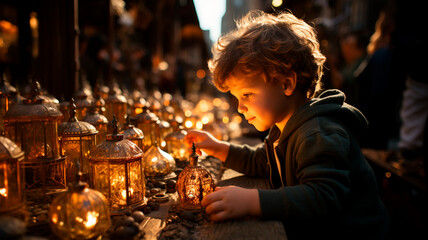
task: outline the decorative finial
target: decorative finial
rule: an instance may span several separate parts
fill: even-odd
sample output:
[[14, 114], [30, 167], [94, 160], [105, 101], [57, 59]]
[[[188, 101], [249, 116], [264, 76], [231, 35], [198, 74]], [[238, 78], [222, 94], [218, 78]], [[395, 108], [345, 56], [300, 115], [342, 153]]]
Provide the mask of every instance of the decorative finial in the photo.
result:
[[72, 122], [76, 122], [77, 120], [76, 115], [75, 117], [76, 113], [76, 107], [75, 103], [74, 98], [71, 98], [69, 106], [69, 120], [67, 121]]
[[113, 135], [117, 135], [118, 133], [118, 127], [117, 123], [118, 123], [115, 115], [113, 115], [112, 125], [113, 129]]
[[198, 158], [199, 156], [196, 152], [196, 148], [194, 142], [192, 144], [192, 153], [189, 157], [190, 162], [189, 160], [191, 166], [197, 166]]
[[196, 154], [196, 148], [194, 142], [192, 142], [192, 155], [195, 154]]

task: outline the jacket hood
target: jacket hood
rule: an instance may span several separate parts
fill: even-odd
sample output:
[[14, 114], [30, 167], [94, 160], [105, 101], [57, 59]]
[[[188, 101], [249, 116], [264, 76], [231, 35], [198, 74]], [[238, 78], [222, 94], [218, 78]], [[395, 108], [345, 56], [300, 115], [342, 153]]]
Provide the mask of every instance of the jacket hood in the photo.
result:
[[368, 126], [368, 122], [363, 114], [356, 108], [350, 105], [345, 102], [345, 94], [339, 90], [335, 89], [324, 90], [318, 97], [312, 99], [308, 102], [300, 107], [292, 116], [286, 125], [283, 132], [280, 137], [280, 141], [287, 138], [293, 131], [307, 121], [315, 117], [323, 116], [330, 117], [340, 120], [358, 139], [365, 132]]

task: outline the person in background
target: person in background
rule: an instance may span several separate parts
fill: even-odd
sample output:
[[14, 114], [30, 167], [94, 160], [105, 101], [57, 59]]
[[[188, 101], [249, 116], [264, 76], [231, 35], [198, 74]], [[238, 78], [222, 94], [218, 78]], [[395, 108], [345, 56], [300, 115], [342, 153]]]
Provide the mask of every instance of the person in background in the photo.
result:
[[214, 85], [223, 92], [229, 92], [238, 99], [238, 111], [259, 131], [269, 130], [268, 136], [260, 146], [238, 145], [218, 140], [205, 131], [190, 130], [185, 138], [188, 144], [194, 143], [199, 153], [204, 152], [220, 159], [224, 166], [245, 174], [249, 176], [269, 178], [272, 189], [245, 189], [237, 186], [217, 187], [214, 192], [204, 197], [202, 204], [214, 222], [247, 216], [257, 216], [267, 219], [283, 221], [288, 239], [308, 239], [313, 236], [319, 239], [385, 239], [388, 234], [389, 217], [379, 196], [373, 171], [361, 152], [358, 140], [367, 127], [367, 122], [363, 114], [356, 108], [346, 103], [344, 93], [338, 90], [332, 89], [321, 92], [320, 80], [323, 74], [324, 55], [320, 52], [318, 40], [313, 28], [290, 13], [283, 13], [273, 15], [258, 11], [252, 11], [237, 23], [238, 29], [220, 37], [213, 47], [213, 58], [209, 63], [213, 78]]

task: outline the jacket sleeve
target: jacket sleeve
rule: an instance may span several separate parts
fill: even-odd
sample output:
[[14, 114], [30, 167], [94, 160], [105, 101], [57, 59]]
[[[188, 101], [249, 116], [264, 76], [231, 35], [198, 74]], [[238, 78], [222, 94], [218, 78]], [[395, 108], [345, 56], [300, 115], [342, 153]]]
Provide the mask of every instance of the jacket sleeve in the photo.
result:
[[263, 143], [256, 147], [252, 147], [248, 145], [244, 145], [230, 144], [229, 152], [225, 162], [224, 166], [244, 174], [248, 176], [257, 177], [264, 177], [269, 176], [269, 169], [268, 162], [266, 154], [266, 150]]
[[317, 132], [300, 139], [294, 145], [287, 149], [290, 158], [292, 158], [294, 169], [288, 171], [294, 171], [298, 184], [292, 186], [288, 186], [273, 190], [259, 190], [260, 202], [263, 216], [270, 219], [309, 219], [313, 217], [325, 216], [342, 209], [344, 201], [349, 197], [350, 191], [350, 172], [348, 160], [348, 155], [350, 142], [346, 133], [342, 132], [327, 134], [321, 132]]

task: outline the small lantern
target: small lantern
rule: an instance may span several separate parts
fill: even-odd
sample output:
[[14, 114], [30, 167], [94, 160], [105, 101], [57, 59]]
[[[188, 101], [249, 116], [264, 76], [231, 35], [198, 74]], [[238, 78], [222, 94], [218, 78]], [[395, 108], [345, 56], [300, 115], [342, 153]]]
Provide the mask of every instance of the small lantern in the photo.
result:
[[161, 149], [166, 150], [166, 143], [165, 138], [168, 134], [172, 132], [173, 129], [172, 128], [169, 122], [163, 120], [159, 120], [157, 123], [156, 134], [156, 141], [161, 144], [160, 145]]
[[24, 158], [24, 152], [13, 142], [7, 138], [0, 136], [0, 215], [9, 215], [25, 219], [24, 194], [24, 175], [23, 168], [21, 168], [21, 162]]
[[96, 141], [97, 144], [102, 142], [106, 139], [108, 125], [108, 121], [106, 117], [100, 113], [97, 107], [93, 105], [85, 116], [84, 121], [89, 123], [90, 124], [95, 127], [98, 132], [95, 137]]
[[177, 123], [179, 122], [172, 120], [171, 124], [173, 128], [174, 129], [172, 133], [168, 134], [165, 138], [167, 151], [176, 161], [177, 166], [184, 167], [188, 161], [187, 148], [185, 141], [185, 137], [188, 133], [183, 129], [184, 128]]
[[135, 121], [137, 122], [137, 128], [141, 129], [145, 135], [144, 148], [143, 150], [146, 151], [153, 145], [156, 140], [157, 123], [159, 119], [155, 114], [149, 111], [147, 107], [143, 107], [143, 112], [139, 114], [135, 117]]
[[209, 172], [203, 167], [198, 164], [198, 157], [199, 157], [196, 153], [196, 149], [193, 143], [192, 150], [193, 148], [193, 153], [189, 156], [190, 164], [184, 168], [182, 172], [179, 174], [178, 179], [176, 183], [176, 190], [180, 198], [179, 208], [190, 210], [196, 210], [194, 211], [202, 210], [201, 202], [203, 198], [208, 194], [214, 191], [215, 185], [213, 180]]
[[130, 121], [128, 116], [126, 119], [126, 123], [125, 123], [123, 132], [124, 138], [129, 140], [133, 142], [141, 149], [143, 149], [144, 145], [144, 136], [143, 131], [137, 128], [130, 124]]
[[15, 87], [11, 86], [7, 79], [5, 74], [3, 74], [3, 76], [0, 81], [0, 130], [3, 130], [3, 118], [6, 113], [8, 110], [9, 106], [10, 98], [12, 94], [16, 94], [17, 92]]
[[44, 195], [66, 190], [65, 165], [65, 157], [60, 155], [57, 129], [58, 123], [63, 116], [56, 106], [50, 103], [44, 103], [42, 99], [38, 98], [39, 91], [37, 81], [33, 85], [32, 95], [29, 99], [23, 100], [22, 104], [16, 104], [11, 106], [4, 119], [6, 136], [20, 147], [25, 154], [25, 158], [22, 165], [25, 170], [26, 187], [25, 188], [27, 199], [40, 199], [40, 195]]
[[121, 93], [120, 89], [112, 87], [110, 90], [109, 95], [107, 98], [105, 102], [106, 114], [105, 114], [108, 120], [112, 119], [113, 115], [115, 115], [119, 123], [124, 123], [127, 115], [127, 101], [125, 97]]
[[111, 214], [114, 215], [122, 214], [130, 209], [134, 210], [140, 207], [146, 202], [145, 193], [145, 189], [144, 162], [142, 161], [143, 151], [134, 143], [128, 139], [124, 139], [122, 134], [118, 134], [117, 120], [113, 116], [113, 133], [108, 135], [105, 141], [93, 148], [89, 156], [90, 166], [91, 187], [101, 192], [108, 200]]
[[75, 178], [76, 180], [70, 186], [68, 191], [56, 197], [51, 203], [49, 211], [49, 222], [53, 233], [60, 239], [96, 239], [109, 229], [110, 225], [110, 216], [106, 198], [100, 192], [88, 188], [86, 183], [80, 181], [81, 173], [80, 170]]
[[149, 177], [155, 178], [156, 177], [162, 177], [166, 178], [166, 176], [172, 173], [176, 169], [176, 164], [174, 158], [166, 152], [162, 150], [158, 146], [156, 141], [154, 145], [153, 145], [145, 152], [143, 157], [145, 162], [145, 174]]
[[96, 143], [95, 136], [98, 132], [94, 126], [87, 122], [79, 121], [76, 117], [76, 106], [73, 97], [70, 102], [69, 111], [70, 118], [69, 118], [68, 122], [61, 123], [58, 128], [58, 132], [60, 139], [60, 147], [62, 155], [67, 156], [66, 163], [66, 176], [67, 182], [74, 182], [74, 179], [76, 171], [76, 163], [79, 162], [82, 168], [83, 180], [88, 181], [89, 167], [88, 156], [92, 147], [94, 147]]

